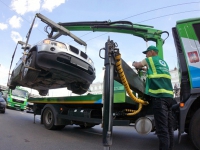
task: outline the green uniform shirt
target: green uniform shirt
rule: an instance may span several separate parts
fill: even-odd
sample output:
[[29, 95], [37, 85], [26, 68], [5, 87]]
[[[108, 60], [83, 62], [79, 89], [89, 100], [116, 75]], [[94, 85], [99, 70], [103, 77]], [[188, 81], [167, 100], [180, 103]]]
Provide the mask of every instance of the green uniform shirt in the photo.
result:
[[154, 57], [149, 57], [145, 59], [148, 65], [146, 83], [145, 94], [155, 97], [173, 97], [173, 90], [171, 82], [171, 77], [169, 72], [169, 68], [166, 62], [163, 60], [158, 56], [152, 56]]

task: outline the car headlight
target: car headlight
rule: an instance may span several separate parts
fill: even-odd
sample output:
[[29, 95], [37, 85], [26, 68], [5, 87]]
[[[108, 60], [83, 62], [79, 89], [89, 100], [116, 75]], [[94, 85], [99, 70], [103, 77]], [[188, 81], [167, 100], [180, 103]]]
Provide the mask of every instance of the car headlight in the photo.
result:
[[88, 62], [91, 64], [93, 64], [93, 62], [89, 57]]
[[66, 45], [63, 43], [56, 41], [52, 41], [48, 39], [46, 39], [42, 42], [45, 44], [47, 44], [58, 47], [58, 48], [62, 48], [67, 49]]

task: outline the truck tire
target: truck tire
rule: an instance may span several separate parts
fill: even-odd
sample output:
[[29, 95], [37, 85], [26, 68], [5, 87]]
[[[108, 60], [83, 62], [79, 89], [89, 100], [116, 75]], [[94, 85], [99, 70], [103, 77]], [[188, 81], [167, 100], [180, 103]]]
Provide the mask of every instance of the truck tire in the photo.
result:
[[192, 141], [198, 150], [199, 148], [200, 150], [200, 141], [199, 143], [200, 139], [200, 126], [199, 128], [200, 122], [200, 114], [199, 116], [200, 112], [200, 109], [198, 109], [194, 114], [191, 120], [189, 127], [189, 134]]
[[56, 126], [54, 124], [55, 120], [53, 112], [51, 108], [47, 107], [44, 111], [42, 119], [43, 119], [43, 122], [46, 129], [51, 130], [55, 130], [56, 128]]

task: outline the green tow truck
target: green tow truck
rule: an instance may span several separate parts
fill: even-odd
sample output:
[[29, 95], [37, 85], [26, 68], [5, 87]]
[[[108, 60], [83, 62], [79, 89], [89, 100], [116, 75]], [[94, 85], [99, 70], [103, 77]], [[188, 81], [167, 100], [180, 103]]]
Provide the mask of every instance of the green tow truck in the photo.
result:
[[29, 92], [25, 90], [20, 87], [15, 87], [17, 88], [13, 90], [9, 89], [8, 88], [7, 95], [7, 106], [8, 108], [12, 108], [23, 111], [25, 110], [27, 106], [28, 93]]
[[[39, 98], [31, 98], [27, 101], [34, 103], [34, 115], [41, 115], [41, 123], [48, 129], [61, 129], [70, 124], [80, 125], [80, 127], [87, 128], [93, 127], [94, 125], [101, 124], [103, 125], [103, 144], [105, 148], [109, 148], [112, 144], [112, 126], [125, 126], [134, 123], [137, 132], [144, 134], [155, 131], [154, 119], [152, 109], [151, 101], [144, 94], [144, 90], [145, 84], [141, 77], [130, 68], [122, 58], [116, 58], [120, 55], [119, 48], [115, 42], [109, 39], [108, 39], [103, 50], [105, 50], [104, 64], [105, 66], [104, 89], [102, 95], [87, 95], [63, 97]], [[181, 139], [181, 134], [185, 132], [190, 136], [191, 140], [198, 149], [200, 149], [200, 130], [199, 126], [200, 122], [200, 61], [200, 18], [194, 18], [185, 20], [177, 21], [177, 24], [172, 29], [179, 67], [180, 82], [181, 84], [179, 101], [174, 100], [173, 112], [174, 120], [174, 130], [178, 130], [179, 134], [179, 142]], [[162, 34], [168, 34], [168, 32], [155, 29], [151, 26], [136, 24], [126, 21], [106, 22], [96, 22], [77, 22], [59, 23], [60, 26], [70, 31], [82, 31], [105, 32], [114, 32], [133, 35], [144, 39], [144, 41], [154, 41], [159, 49], [159, 56], [163, 58], [163, 48], [164, 41], [161, 37]], [[51, 27], [51, 35], [59, 31], [59, 29], [52, 26], [51, 21], [40, 14], [35, 15]], [[116, 90], [121, 88], [119, 83], [123, 83], [124, 87], [123, 90]], [[123, 71], [125, 77], [120, 75], [119, 70]], [[118, 68], [118, 64], [116, 68], [117, 61], [122, 65]]]

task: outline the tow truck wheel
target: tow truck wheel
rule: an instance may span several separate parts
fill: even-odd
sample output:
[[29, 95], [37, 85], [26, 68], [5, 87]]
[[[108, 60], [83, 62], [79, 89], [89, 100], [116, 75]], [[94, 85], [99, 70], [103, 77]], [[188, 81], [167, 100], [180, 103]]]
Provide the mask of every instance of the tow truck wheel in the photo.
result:
[[200, 125], [200, 118], [199, 113], [200, 115], [200, 109], [198, 109], [193, 116], [190, 123], [189, 130], [189, 134], [192, 141], [198, 150], [199, 148], [200, 150], [200, 141], [199, 143], [200, 139], [200, 129], [198, 125]]
[[25, 64], [26, 68], [24, 67], [22, 74], [24, 80], [27, 81], [31, 82], [33, 81], [38, 77], [39, 73], [38, 71], [28, 68], [28, 67], [35, 68], [35, 67], [36, 51], [32, 51], [31, 53], [26, 60]]
[[44, 111], [43, 115], [42, 119], [43, 117], [43, 122], [46, 129], [51, 130], [57, 129], [56, 128], [56, 126], [54, 124], [55, 119], [53, 114], [53, 110], [52, 112], [51, 108], [46, 108]]

